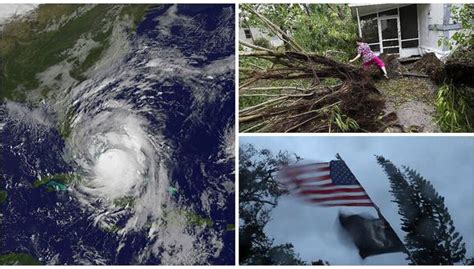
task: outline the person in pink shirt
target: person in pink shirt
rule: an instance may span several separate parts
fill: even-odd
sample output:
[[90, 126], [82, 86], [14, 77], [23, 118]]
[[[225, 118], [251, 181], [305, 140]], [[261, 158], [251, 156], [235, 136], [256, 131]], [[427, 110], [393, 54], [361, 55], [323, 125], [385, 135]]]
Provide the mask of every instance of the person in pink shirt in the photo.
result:
[[363, 63], [363, 68], [366, 69], [372, 64], [378, 66], [382, 71], [384, 75], [384, 77], [388, 79], [388, 77], [384, 62], [378, 57], [374, 54], [374, 52], [370, 49], [369, 45], [362, 40], [362, 38], [357, 38], [356, 42], [358, 47], [357, 46], [357, 51], [358, 55], [356, 57], [349, 61], [351, 63], [362, 57]]

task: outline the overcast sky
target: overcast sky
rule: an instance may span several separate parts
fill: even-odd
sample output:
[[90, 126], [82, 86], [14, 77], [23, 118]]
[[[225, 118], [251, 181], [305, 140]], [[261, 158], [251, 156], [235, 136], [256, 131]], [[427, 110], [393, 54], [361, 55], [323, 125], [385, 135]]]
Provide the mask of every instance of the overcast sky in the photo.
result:
[[[445, 203], [449, 210], [457, 230], [463, 235], [467, 250], [467, 257], [474, 256], [474, 171], [474, 137], [386, 137], [240, 137], [240, 143], [250, 143], [259, 148], [266, 148], [276, 152], [280, 150], [287, 150], [295, 153], [307, 160], [316, 161], [329, 161], [335, 159], [334, 155], [338, 152], [361, 183], [400, 237], [404, 235], [400, 228], [400, 218], [397, 212], [396, 204], [390, 202], [393, 198], [389, 192], [389, 180], [375, 160], [374, 154], [381, 155], [390, 160], [397, 166], [406, 165], [418, 171], [422, 176], [431, 181], [439, 194], [445, 197]], [[275, 239], [275, 244], [288, 242], [293, 244], [303, 260], [310, 261], [321, 259], [326, 260], [333, 264], [407, 264], [404, 253], [396, 253], [374, 256], [361, 260], [355, 247], [342, 241], [336, 230], [336, 221], [338, 210], [355, 213], [368, 212], [375, 216], [375, 210], [368, 207], [349, 208], [345, 207], [333, 208], [324, 208], [305, 203], [295, 197], [283, 197], [272, 213], [272, 219], [266, 227], [267, 234]]]

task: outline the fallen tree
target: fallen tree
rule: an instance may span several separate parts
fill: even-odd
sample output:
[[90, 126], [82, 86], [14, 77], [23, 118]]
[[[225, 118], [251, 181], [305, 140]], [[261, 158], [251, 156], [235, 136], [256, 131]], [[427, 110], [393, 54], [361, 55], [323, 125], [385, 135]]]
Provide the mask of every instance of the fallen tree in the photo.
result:
[[447, 81], [452, 83], [458, 86], [466, 86], [472, 88], [474, 87], [474, 79], [472, 75], [474, 72], [474, 45], [469, 47], [458, 47], [451, 55], [447, 60], [445, 67], [445, 72]]
[[[256, 96], [261, 96], [269, 99], [259, 104], [241, 109], [239, 113], [239, 121], [242, 132], [305, 132], [364, 131], [371, 132], [382, 131], [385, 127], [380, 120], [385, 104], [384, 98], [376, 88], [366, 72], [349, 64], [341, 63], [327, 57], [307, 52], [288, 35], [263, 16], [252, 10], [248, 10], [259, 18], [267, 27], [270, 32], [281, 37], [291, 51], [284, 51], [260, 47], [240, 40], [241, 45], [252, 50], [239, 52], [240, 58], [253, 57], [268, 60], [273, 64], [269, 67], [241, 68], [241, 78], [244, 78], [240, 85], [240, 98], [246, 98]], [[255, 85], [259, 82], [273, 80], [305, 80], [309, 86], [300, 87], [294, 86], [262, 87]], [[329, 80], [337, 82], [335, 86], [325, 82]]]

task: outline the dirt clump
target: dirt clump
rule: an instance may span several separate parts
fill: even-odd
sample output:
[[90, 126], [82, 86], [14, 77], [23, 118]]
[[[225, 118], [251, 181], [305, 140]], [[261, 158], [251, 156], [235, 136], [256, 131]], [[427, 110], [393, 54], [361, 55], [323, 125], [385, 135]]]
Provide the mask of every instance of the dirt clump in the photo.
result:
[[471, 46], [471, 48], [459, 48], [455, 50], [446, 62], [445, 67], [445, 71], [446, 79], [450, 82], [456, 85], [466, 85], [474, 88], [474, 50]]
[[[402, 75], [401, 69], [401, 65], [399, 61], [397, 56], [392, 54], [382, 54], [378, 57], [384, 62], [386, 69], [389, 78], [400, 78]], [[365, 72], [368, 76], [375, 80], [385, 79], [383, 75], [383, 72], [375, 65], [371, 65]]]
[[384, 63], [389, 77], [392, 78], [400, 78], [401, 76], [401, 65], [399, 61], [397, 56], [393, 54], [382, 54], [379, 56]]
[[435, 53], [428, 53], [424, 55], [423, 54], [422, 58], [415, 62], [413, 66], [413, 69], [418, 72], [428, 75], [437, 85], [442, 84], [444, 81], [445, 74], [444, 73], [444, 65], [442, 61], [438, 59]]

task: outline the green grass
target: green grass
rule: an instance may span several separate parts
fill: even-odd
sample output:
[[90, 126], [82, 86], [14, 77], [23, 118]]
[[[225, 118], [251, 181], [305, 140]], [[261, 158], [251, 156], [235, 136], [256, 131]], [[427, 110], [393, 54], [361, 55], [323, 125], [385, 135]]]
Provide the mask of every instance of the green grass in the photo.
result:
[[387, 101], [393, 104], [394, 108], [400, 107], [403, 103], [411, 101], [417, 101], [425, 103], [429, 105], [434, 105], [435, 99], [435, 95], [431, 92], [433, 91], [431, 88], [430, 82], [425, 79], [411, 78], [396, 78], [398, 79], [382, 80], [376, 82], [376, 86], [388, 99]]
[[468, 89], [462, 88], [457, 88], [451, 85], [444, 85], [438, 89], [435, 105], [436, 109], [436, 121], [443, 132], [474, 132], [474, 93]]
[[41, 263], [30, 255], [29, 254], [17, 253], [8, 253], [10, 254], [6, 254], [0, 255], [0, 265], [41, 265]]
[[[239, 95], [239, 108], [242, 109], [246, 107], [250, 107], [271, 99], [278, 98], [274, 96], [241, 96], [247, 94], [263, 94], [261, 93], [268, 94], [279, 94], [283, 92], [282, 90], [266, 90], [264, 91], [246, 91]], [[287, 86], [304, 87], [308, 87], [310, 84], [310, 80], [299, 79], [297, 80], [262, 80], [258, 81], [251, 85], [251, 87], [274, 87]]]
[[[263, 59], [252, 57], [242, 57], [239, 61], [239, 80], [240, 84], [245, 83], [248, 79], [249, 75], [248, 71], [255, 72], [261, 72], [266, 69], [284, 67], [278, 65], [274, 67], [270, 61]], [[276, 98], [275, 96], [243, 96], [241, 95], [262, 94], [276, 95], [282, 93], [282, 90], [267, 90], [263, 91], [246, 91], [243, 93], [239, 94], [239, 108], [241, 109], [253, 106], [268, 100]], [[309, 87], [311, 84], [311, 80], [307, 79], [300, 79], [290, 80], [276, 79], [274, 80], [259, 80], [250, 85], [250, 87], [272, 87], [293, 86], [305, 88]], [[336, 79], [326, 79], [320, 82], [324, 85], [331, 86], [340, 83], [340, 80]]]

